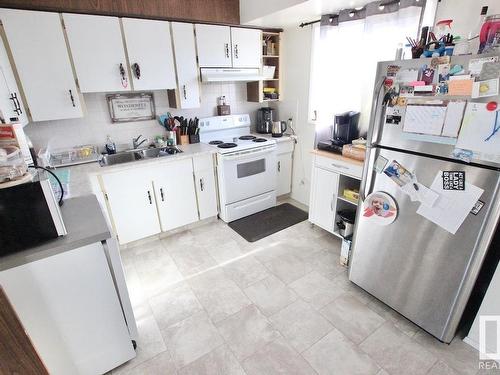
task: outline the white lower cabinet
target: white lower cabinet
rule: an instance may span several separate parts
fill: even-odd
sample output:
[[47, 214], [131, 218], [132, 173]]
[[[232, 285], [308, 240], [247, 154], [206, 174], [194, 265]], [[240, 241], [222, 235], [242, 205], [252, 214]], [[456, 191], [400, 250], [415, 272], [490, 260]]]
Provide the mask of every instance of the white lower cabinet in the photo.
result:
[[195, 188], [193, 182], [193, 169], [191, 159], [178, 160], [152, 169], [152, 175], [157, 207], [162, 231], [166, 231], [174, 229], [178, 227], [192, 223], [198, 220], [197, 206]]
[[134, 169], [113, 173], [106, 174], [102, 176], [107, 201], [116, 233], [121, 244], [126, 243], [160, 233], [160, 223], [156, 206], [150, 168], [145, 169], [135, 168]]
[[101, 190], [106, 198], [107, 209], [120, 243], [124, 244], [157, 234], [163, 231], [168, 231], [210, 217], [217, 216], [217, 200], [212, 155], [206, 155], [203, 168], [193, 169], [193, 163], [197, 167], [200, 163], [194, 163], [192, 158], [181, 159], [155, 165], [139, 166], [116, 172], [103, 173], [100, 177]]
[[309, 220], [311, 222], [330, 232], [334, 232], [334, 226], [336, 206], [336, 202], [338, 187], [339, 176], [337, 173], [317, 167], [313, 167], [310, 201]]
[[292, 153], [277, 154], [277, 196], [287, 194], [291, 192], [292, 165]]
[[217, 197], [215, 174], [212, 157], [211, 155], [209, 156], [193, 158], [194, 172], [196, 192], [198, 203], [199, 220], [202, 220], [207, 218], [216, 216], [218, 212]]

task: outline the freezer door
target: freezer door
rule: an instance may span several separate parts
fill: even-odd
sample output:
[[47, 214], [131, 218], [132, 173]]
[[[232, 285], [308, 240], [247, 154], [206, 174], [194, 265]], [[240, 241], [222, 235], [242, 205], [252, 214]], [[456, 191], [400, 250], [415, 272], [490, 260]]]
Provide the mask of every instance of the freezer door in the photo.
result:
[[[399, 124], [385, 123], [386, 107], [382, 105], [385, 92], [383, 88], [383, 82], [387, 75], [387, 68], [391, 65], [395, 65], [400, 66], [400, 70], [409, 69], [419, 69], [425, 64], [430, 65], [431, 58], [425, 59], [393, 61], [379, 62], [377, 68], [377, 77], [374, 90], [370, 123], [368, 134], [368, 143], [371, 145], [378, 145], [403, 150], [409, 150], [425, 154], [449, 158], [453, 158], [452, 154], [455, 147], [456, 140], [450, 138], [426, 136], [403, 132], [404, 116]], [[479, 56], [452, 56], [450, 62], [451, 66], [456, 65], [463, 65], [467, 70], [470, 59]], [[420, 96], [419, 98], [426, 99], [449, 100], [471, 100], [470, 96], [466, 97], [457, 96], [437, 95], [439, 96], [426, 97]], [[493, 101], [500, 102], [500, 96], [495, 96], [472, 100], [475, 102], [488, 102]], [[494, 166], [498, 167], [498, 165], [492, 162], [488, 162], [477, 160], [473, 160], [479, 164]], [[444, 143], [446, 140], [449, 144]]]
[[[362, 209], [358, 209], [353, 244], [353, 255], [349, 275], [349, 279], [418, 325], [441, 340], [447, 342], [451, 341], [460, 317], [486, 250], [483, 245], [478, 245], [478, 239], [485, 236], [485, 223], [489, 220], [498, 221], [498, 213], [490, 209], [497, 198], [500, 172], [496, 171], [388, 150], [375, 148], [370, 151], [365, 173], [364, 184], [360, 192], [363, 200], [369, 192], [382, 191], [392, 196], [397, 203], [398, 213], [396, 220], [391, 225], [383, 226], [374, 223], [362, 215]], [[437, 225], [416, 213], [419, 206], [419, 202], [411, 202], [409, 197], [386, 174], [373, 172], [373, 163], [380, 154], [389, 161], [396, 160], [410, 171], [414, 171], [419, 182], [429, 187], [439, 171], [465, 171], [466, 181], [485, 190], [480, 199], [486, 204], [477, 215], [469, 214], [455, 235], [448, 232]], [[492, 232], [497, 222], [488, 224], [493, 226]], [[490, 214], [496, 216], [490, 219]]]

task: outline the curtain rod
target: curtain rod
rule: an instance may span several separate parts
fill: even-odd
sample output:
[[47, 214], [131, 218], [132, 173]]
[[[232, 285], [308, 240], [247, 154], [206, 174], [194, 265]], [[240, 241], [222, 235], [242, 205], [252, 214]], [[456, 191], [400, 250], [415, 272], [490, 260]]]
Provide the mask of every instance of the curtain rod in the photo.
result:
[[321, 19], [317, 19], [319, 20], [310, 21], [310, 22], [301, 23], [299, 26], [299, 27], [303, 28], [303, 27], [317, 23], [321, 21]]

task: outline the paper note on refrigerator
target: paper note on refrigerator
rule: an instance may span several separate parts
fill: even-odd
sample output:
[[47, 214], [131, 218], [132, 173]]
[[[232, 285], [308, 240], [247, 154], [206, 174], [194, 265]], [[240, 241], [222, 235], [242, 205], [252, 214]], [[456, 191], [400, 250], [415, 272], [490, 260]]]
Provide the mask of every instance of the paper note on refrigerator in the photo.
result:
[[454, 235], [465, 220], [472, 209], [481, 196], [484, 190], [465, 181], [465, 190], [443, 190], [443, 172], [439, 171], [434, 180], [430, 188], [439, 195], [436, 201], [432, 207], [427, 205], [421, 204], [417, 212], [420, 215], [433, 222]]
[[431, 135], [441, 135], [446, 113], [446, 104], [416, 104], [408, 103], [404, 120], [403, 131], [406, 132]]
[[473, 151], [474, 157], [483, 160], [496, 162], [500, 162], [500, 112], [496, 111], [489, 111], [486, 107], [487, 103], [471, 103], [470, 101], [467, 105], [456, 146], [456, 148]]
[[464, 101], [450, 101], [447, 106], [446, 115], [442, 131], [442, 136], [455, 138], [458, 136], [464, 113], [466, 102]]

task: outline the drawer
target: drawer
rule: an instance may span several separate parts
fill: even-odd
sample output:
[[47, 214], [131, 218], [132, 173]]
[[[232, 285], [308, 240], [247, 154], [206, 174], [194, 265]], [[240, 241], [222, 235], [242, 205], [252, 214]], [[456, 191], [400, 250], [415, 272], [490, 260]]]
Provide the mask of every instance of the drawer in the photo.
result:
[[315, 166], [336, 172], [340, 174], [348, 175], [356, 178], [361, 179], [363, 167], [359, 165], [341, 160], [337, 159], [320, 156], [316, 154], [315, 159]]
[[193, 157], [193, 166], [194, 172], [201, 171], [209, 170], [213, 168], [213, 155], [208, 153], [203, 155]]
[[294, 144], [293, 140], [289, 139], [291, 140], [282, 141], [278, 141], [277, 144], [277, 154], [280, 154], [293, 152], [294, 148]]

